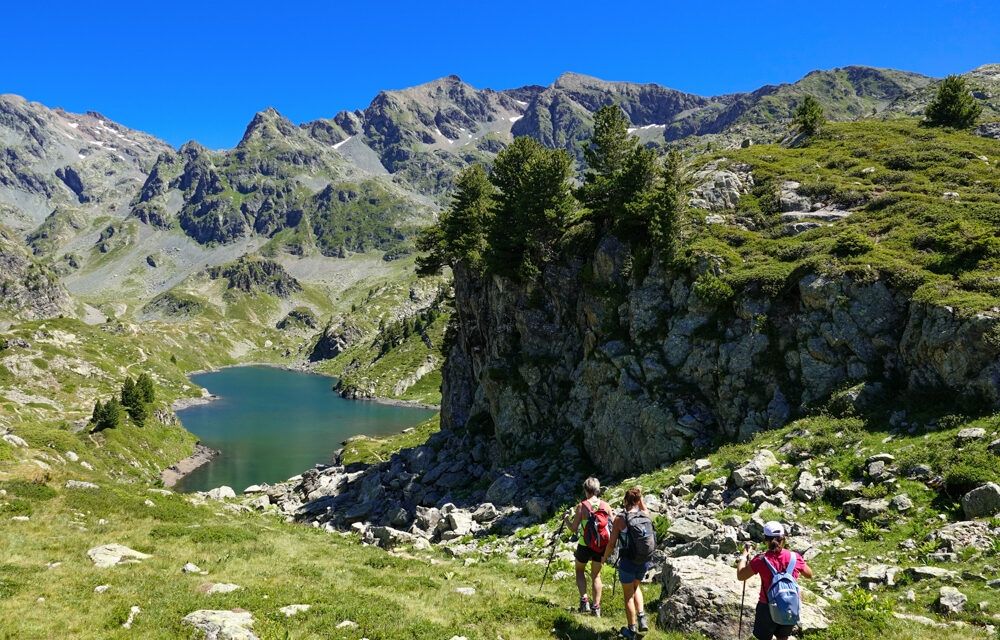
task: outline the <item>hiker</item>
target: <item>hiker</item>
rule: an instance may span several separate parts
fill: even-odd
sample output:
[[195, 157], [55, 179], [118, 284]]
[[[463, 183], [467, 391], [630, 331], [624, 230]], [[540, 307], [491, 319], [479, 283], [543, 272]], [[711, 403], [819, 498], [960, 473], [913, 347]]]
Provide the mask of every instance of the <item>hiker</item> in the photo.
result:
[[[568, 511], [562, 516], [572, 533], [580, 532], [578, 544], [574, 552], [576, 581], [580, 595], [579, 612], [590, 613], [598, 618], [602, 615], [600, 606], [602, 590], [601, 572], [605, 548], [610, 537], [610, 506], [599, 498], [600, 484], [596, 478], [590, 477], [583, 482], [583, 488], [586, 498], [577, 505], [575, 513]], [[588, 562], [591, 566], [591, 579], [593, 598], [593, 604], [588, 601], [587, 590], [586, 570]], [[568, 521], [573, 513], [572, 522]]]
[[[763, 555], [759, 555], [748, 561], [751, 545], [746, 543], [738, 564], [737, 579], [744, 582], [756, 574], [761, 577], [761, 587], [754, 620], [753, 636], [759, 640], [786, 640], [791, 635], [795, 625], [776, 622], [773, 617], [768, 597], [774, 578], [783, 575], [788, 569], [794, 556], [795, 564], [792, 568], [792, 578], [797, 579], [799, 575], [812, 578], [814, 573], [807, 565], [801, 555], [784, 548], [786, 541], [785, 528], [780, 522], [770, 521], [764, 525], [764, 538], [768, 548]], [[797, 620], [799, 600], [797, 590], [794, 598], [795, 616]]]
[[617, 571], [623, 590], [627, 626], [620, 629], [620, 634], [627, 640], [639, 637], [638, 633], [648, 631], [649, 627], [644, 608], [644, 602], [640, 584], [645, 577], [656, 543], [653, 525], [642, 499], [641, 491], [637, 486], [626, 491], [624, 498], [624, 512], [614, 519], [610, 540], [602, 561], [606, 561], [618, 543], [621, 548], [618, 558]]

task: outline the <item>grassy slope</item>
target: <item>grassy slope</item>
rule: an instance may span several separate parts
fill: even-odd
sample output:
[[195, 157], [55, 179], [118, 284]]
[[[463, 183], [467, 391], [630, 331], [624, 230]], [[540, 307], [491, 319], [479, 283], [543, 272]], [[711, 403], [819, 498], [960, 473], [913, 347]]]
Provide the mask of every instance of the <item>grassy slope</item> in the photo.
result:
[[[1000, 242], [996, 235], [1000, 202], [1000, 142], [959, 132], [921, 127], [914, 119], [889, 122], [828, 123], [820, 134], [798, 148], [784, 149], [771, 144], [727, 152], [728, 161], [752, 164], [756, 185], [755, 194], [741, 199], [738, 213], [756, 224], [758, 232], [742, 231], [727, 225], [712, 225], [694, 235], [686, 252], [691, 256], [711, 254], [726, 262], [726, 280], [738, 294], [756, 285], [776, 294], [792, 284], [797, 276], [805, 272], [850, 273], [861, 277], [878, 272], [896, 287], [913, 291], [916, 298], [956, 307], [971, 312], [990, 308], [1000, 303], [1000, 288], [993, 279], [1000, 256]], [[791, 237], [781, 237], [782, 226], [767, 193], [784, 179], [802, 183], [800, 193], [856, 211], [846, 220]], [[847, 256], [837, 246], [838, 239], [850, 232], [865, 236], [873, 246], [870, 250]], [[944, 199], [945, 192], [958, 193], [958, 199]]]

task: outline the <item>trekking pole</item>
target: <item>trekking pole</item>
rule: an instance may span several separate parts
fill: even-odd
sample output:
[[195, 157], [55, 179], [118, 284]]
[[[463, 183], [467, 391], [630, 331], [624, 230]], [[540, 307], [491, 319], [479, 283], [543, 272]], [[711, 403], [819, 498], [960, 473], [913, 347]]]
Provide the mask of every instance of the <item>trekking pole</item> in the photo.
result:
[[741, 600], [740, 613], [738, 633], [737, 636], [739, 640], [742, 640], [742, 623], [744, 614], [744, 610], [746, 587], [746, 582], [744, 579], [743, 584], [743, 592]]
[[612, 599], [614, 599], [617, 584], [618, 580], [618, 565], [620, 558], [616, 555], [615, 567], [615, 571], [613, 581], [613, 586]]
[[552, 546], [552, 550], [543, 575], [539, 590], [541, 592], [550, 567], [557, 549], [560, 535], [565, 525], [565, 519], [563, 519], [555, 535], [555, 539]]

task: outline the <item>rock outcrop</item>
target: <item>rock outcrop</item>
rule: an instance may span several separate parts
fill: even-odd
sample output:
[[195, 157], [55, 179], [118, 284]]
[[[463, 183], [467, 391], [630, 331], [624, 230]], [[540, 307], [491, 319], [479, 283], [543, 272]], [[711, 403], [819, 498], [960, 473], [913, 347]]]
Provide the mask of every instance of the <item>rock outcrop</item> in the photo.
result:
[[691, 289], [696, 276], [714, 268], [709, 261], [687, 273], [663, 272], [655, 261], [647, 274], [632, 272], [629, 250], [613, 237], [604, 237], [587, 259], [567, 258], [548, 266], [537, 282], [525, 286], [501, 277], [478, 278], [461, 264], [454, 271], [459, 334], [443, 368], [443, 428], [483, 423], [494, 434], [502, 456], [513, 457], [545, 440], [581, 443], [595, 464], [615, 475], [650, 469], [717, 438], [738, 439], [784, 423], [840, 388], [864, 383], [854, 402], [861, 402], [878, 393], [881, 381], [897, 380], [913, 391], [942, 389], [1000, 404], [1000, 346], [988, 337], [998, 329], [998, 317], [985, 313], [966, 318], [950, 308], [914, 302], [875, 275], [865, 280], [808, 274], [795, 280], [791, 289], [779, 296], [748, 292], [723, 313], [706, 304]]

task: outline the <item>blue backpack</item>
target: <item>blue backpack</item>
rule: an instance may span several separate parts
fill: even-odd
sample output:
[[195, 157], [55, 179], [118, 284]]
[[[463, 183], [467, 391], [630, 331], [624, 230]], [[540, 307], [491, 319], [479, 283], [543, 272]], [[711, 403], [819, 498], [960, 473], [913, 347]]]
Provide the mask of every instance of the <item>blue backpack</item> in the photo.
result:
[[794, 552], [790, 552], [790, 560], [784, 572], [778, 572], [765, 556], [763, 559], [773, 574], [771, 585], [767, 593], [768, 604], [772, 621], [779, 625], [794, 625], [798, 623], [800, 617], [801, 601], [801, 594], [793, 573], [797, 563], [797, 557]]

